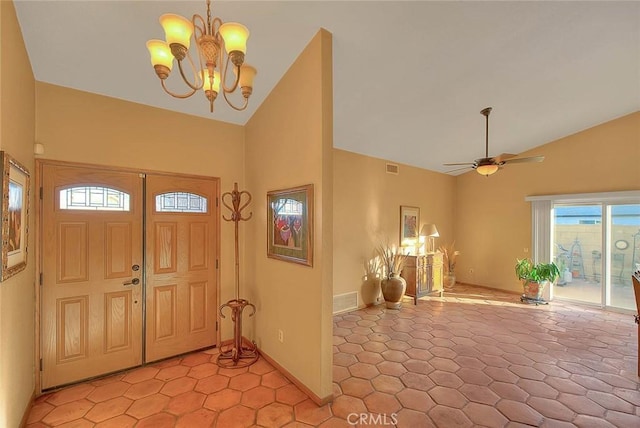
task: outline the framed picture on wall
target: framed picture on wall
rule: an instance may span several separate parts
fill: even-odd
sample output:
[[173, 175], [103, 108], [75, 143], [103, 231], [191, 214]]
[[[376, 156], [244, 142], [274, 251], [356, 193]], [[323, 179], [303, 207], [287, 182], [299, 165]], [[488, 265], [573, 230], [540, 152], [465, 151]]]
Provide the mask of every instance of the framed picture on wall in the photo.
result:
[[267, 195], [267, 257], [308, 266], [313, 266], [313, 184], [288, 189], [269, 191]]
[[27, 258], [28, 227], [29, 219], [29, 188], [30, 178], [28, 170], [4, 151], [0, 151], [0, 160], [2, 180], [2, 205], [1, 209], [2, 235], [2, 269], [0, 275], [0, 281], [3, 281], [26, 268]]
[[418, 237], [420, 223], [420, 211], [419, 207], [405, 206], [400, 206], [400, 245], [403, 246], [408, 244], [408, 239], [413, 244]]

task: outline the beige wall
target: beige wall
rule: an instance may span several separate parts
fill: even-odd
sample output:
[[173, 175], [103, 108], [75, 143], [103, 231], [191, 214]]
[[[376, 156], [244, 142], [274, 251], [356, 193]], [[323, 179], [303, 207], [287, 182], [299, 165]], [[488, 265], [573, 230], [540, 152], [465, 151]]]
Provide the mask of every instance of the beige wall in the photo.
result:
[[480, 176], [473, 171], [457, 177], [457, 190], [455, 202], [455, 232], [457, 244], [461, 251], [455, 275], [459, 281], [513, 291], [522, 291], [514, 272], [516, 258], [528, 257], [531, 253], [531, 207], [524, 197], [535, 195], [583, 193], [632, 190], [640, 190], [640, 169], [637, 164], [640, 157], [640, 112], [636, 112], [539, 147], [522, 155], [545, 155], [544, 163], [509, 165], [491, 177]]
[[[143, 105], [44, 83], [36, 82], [37, 106], [37, 121], [36, 140], [44, 145], [45, 153], [42, 157], [49, 159], [189, 174], [220, 177], [221, 192], [232, 190], [234, 181], [241, 181], [243, 175], [244, 127], [208, 119], [176, 113]], [[221, 222], [221, 300], [225, 302], [234, 297], [234, 232], [229, 223]], [[232, 337], [232, 324], [222, 322], [222, 339]]]
[[[436, 246], [446, 244], [454, 239], [454, 223], [455, 177], [400, 164], [399, 175], [386, 173], [386, 161], [337, 149], [334, 152], [334, 180], [336, 184], [334, 191], [334, 261], [333, 294], [340, 294], [352, 291], [360, 292], [364, 273], [363, 261], [371, 257], [376, 246], [382, 240], [388, 240], [392, 244], [398, 244], [400, 229], [400, 205], [420, 207], [420, 225], [434, 222], [441, 236], [436, 240]], [[362, 297], [359, 293], [358, 302], [362, 306]]]
[[34, 79], [15, 13], [13, 2], [1, 1], [0, 9], [0, 149], [8, 153], [26, 167], [31, 172], [31, 210], [29, 218], [29, 230], [27, 266], [25, 270], [0, 283], [0, 427], [17, 427], [34, 392], [35, 354], [34, 316], [35, 312], [35, 291], [34, 228], [33, 189], [34, 163], [33, 148], [35, 121], [35, 112]]
[[[331, 35], [322, 30], [313, 39], [246, 125], [246, 169], [247, 187], [254, 196], [253, 219], [243, 225], [246, 235], [247, 250], [246, 254], [244, 292], [257, 308], [257, 313], [247, 324], [251, 325], [258, 346], [307, 386], [321, 399], [331, 395], [332, 358], [331, 279], [332, 257], [331, 203], [333, 199], [331, 183], [332, 139]], [[267, 213], [266, 196], [267, 191], [293, 187], [313, 183], [315, 191], [314, 258], [312, 267], [266, 258]], [[284, 332], [284, 343], [278, 342], [278, 329]]]

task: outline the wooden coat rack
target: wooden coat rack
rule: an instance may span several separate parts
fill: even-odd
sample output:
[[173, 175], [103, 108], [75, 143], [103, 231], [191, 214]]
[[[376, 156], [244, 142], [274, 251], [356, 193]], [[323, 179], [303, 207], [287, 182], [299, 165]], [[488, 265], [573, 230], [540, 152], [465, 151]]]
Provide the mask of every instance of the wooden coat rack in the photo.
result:
[[[252, 200], [251, 194], [247, 191], [238, 191], [238, 184], [234, 182], [234, 190], [231, 192], [227, 192], [222, 195], [222, 202], [225, 207], [231, 211], [231, 216], [228, 218], [223, 215], [223, 220], [234, 222], [235, 230], [235, 298], [220, 306], [219, 310], [221, 318], [226, 318], [223, 313], [223, 309], [227, 307], [231, 309], [231, 318], [234, 324], [234, 335], [232, 344], [222, 347], [218, 359], [218, 365], [222, 367], [237, 368], [249, 366], [258, 360], [258, 352], [255, 342], [243, 343], [242, 330], [242, 315], [243, 311], [246, 307], [250, 307], [253, 311], [248, 316], [253, 316], [256, 310], [254, 305], [247, 300], [240, 298], [239, 240], [239, 222], [249, 220], [252, 216], [251, 211], [245, 218], [242, 213]], [[242, 202], [243, 196], [246, 196], [246, 201]]]

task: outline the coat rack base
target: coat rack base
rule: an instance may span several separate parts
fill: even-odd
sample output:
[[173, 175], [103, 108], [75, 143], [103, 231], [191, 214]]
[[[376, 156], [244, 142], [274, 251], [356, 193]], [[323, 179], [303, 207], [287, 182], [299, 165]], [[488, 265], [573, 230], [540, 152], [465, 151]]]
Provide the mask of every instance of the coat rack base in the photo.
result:
[[243, 311], [247, 306], [253, 310], [249, 316], [253, 316], [255, 312], [255, 306], [244, 299], [233, 299], [220, 307], [220, 314], [222, 318], [226, 318], [222, 313], [224, 308], [229, 307], [231, 311], [231, 317], [234, 324], [234, 336], [232, 344], [221, 348], [217, 361], [220, 367], [229, 368], [238, 368], [250, 366], [257, 361], [259, 355], [255, 343], [247, 344], [243, 344], [242, 335], [242, 315]]

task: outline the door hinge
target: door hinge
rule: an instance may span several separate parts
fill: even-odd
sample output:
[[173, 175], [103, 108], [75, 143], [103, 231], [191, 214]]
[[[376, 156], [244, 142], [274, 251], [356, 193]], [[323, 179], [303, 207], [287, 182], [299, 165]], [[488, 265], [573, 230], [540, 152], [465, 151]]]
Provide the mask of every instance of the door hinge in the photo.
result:
[[216, 331], [218, 331], [218, 321], [216, 321]]
[[43, 284], [43, 273], [40, 273], [39, 276], [39, 285], [42, 286]]
[[219, 268], [218, 259], [216, 259], [216, 269], [218, 269]]
[[40, 187], [39, 192], [39, 197], [41, 201], [43, 198], [43, 187]]
[[42, 371], [43, 371], [43, 362], [42, 358], [40, 358], [39, 363], [39, 370]]

